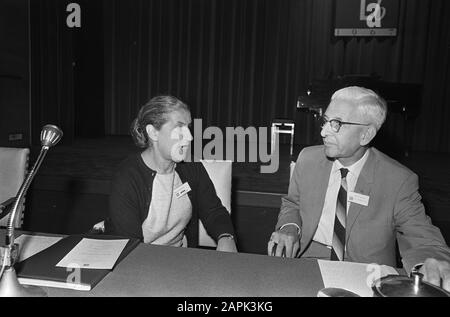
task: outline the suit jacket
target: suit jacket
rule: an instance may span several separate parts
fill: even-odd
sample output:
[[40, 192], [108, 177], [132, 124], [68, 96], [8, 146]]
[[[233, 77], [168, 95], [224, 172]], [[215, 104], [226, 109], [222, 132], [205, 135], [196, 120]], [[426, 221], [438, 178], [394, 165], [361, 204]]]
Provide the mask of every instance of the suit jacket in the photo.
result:
[[[359, 176], [354, 192], [371, 197], [367, 207], [351, 202], [348, 210], [346, 232], [346, 247], [345, 260], [364, 263], [375, 263], [396, 266], [396, 243], [397, 241], [404, 268], [409, 272], [414, 265], [424, 262], [426, 258], [433, 257], [440, 260], [450, 261], [450, 250], [446, 245], [440, 230], [432, 224], [430, 218], [426, 215], [418, 189], [418, 179], [417, 175], [399, 163], [374, 148], [369, 148], [369, 156]], [[333, 162], [325, 156], [323, 145], [306, 148], [300, 153], [290, 181], [288, 195], [282, 198], [282, 203], [276, 229], [287, 223], [297, 223], [301, 229], [301, 253], [305, 251], [310, 244], [318, 226], [324, 205], [324, 201]]]

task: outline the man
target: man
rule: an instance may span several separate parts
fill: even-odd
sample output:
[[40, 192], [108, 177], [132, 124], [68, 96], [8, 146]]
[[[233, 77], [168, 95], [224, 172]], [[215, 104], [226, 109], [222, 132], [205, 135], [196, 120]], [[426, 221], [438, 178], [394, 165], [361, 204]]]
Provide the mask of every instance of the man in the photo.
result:
[[338, 91], [332, 96], [330, 104], [324, 116], [321, 133], [324, 145], [305, 148], [299, 155], [290, 183], [288, 195], [283, 198], [276, 228], [268, 244], [268, 255], [292, 257], [298, 256], [311, 257], [367, 263], [375, 263], [396, 266], [396, 241], [406, 272], [420, 268], [425, 280], [450, 290], [450, 250], [446, 245], [439, 229], [431, 224], [430, 219], [426, 216], [418, 189], [418, 177], [413, 172], [374, 148], [370, 147], [371, 142], [385, 121], [387, 109], [385, 101], [371, 90], [359, 87], [348, 87]]

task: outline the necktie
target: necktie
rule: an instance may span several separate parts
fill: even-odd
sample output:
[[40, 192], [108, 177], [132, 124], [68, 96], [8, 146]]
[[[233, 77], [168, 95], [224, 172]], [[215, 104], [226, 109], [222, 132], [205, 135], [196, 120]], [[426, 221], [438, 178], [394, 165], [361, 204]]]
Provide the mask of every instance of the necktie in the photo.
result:
[[347, 209], [347, 186], [346, 177], [349, 171], [344, 168], [340, 168], [341, 176], [341, 185], [338, 193], [334, 225], [334, 229], [332, 243], [332, 248], [331, 255], [330, 259], [336, 261], [343, 261], [344, 257], [345, 247], [345, 237]]

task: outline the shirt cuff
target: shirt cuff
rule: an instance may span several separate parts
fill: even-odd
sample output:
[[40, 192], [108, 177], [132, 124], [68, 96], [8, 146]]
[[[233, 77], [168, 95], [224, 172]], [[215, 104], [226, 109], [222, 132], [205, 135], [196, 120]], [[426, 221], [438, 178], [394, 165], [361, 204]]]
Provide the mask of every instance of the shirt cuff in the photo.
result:
[[410, 275], [414, 274], [415, 273], [419, 273], [420, 270], [424, 263], [420, 263], [418, 264], [417, 264], [412, 267]]
[[230, 239], [233, 239], [234, 241], [234, 236], [232, 234], [228, 233], [223, 233], [219, 235], [217, 239], [218, 242], [221, 238], [222, 238], [226, 237]]
[[283, 225], [282, 225], [279, 230], [281, 230], [287, 226], [292, 225], [296, 227], [297, 229], [297, 234], [300, 234], [300, 230], [301, 231], [299, 226], [295, 223], [287, 223]]

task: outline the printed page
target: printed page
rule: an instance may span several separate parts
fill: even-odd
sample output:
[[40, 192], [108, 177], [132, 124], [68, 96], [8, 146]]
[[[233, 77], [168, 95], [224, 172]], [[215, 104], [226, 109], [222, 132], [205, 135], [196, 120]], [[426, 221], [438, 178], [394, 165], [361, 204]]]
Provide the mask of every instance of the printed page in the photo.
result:
[[318, 260], [319, 265], [325, 287], [343, 288], [364, 297], [373, 297], [373, 292], [371, 288], [374, 281], [387, 275], [398, 275], [397, 271], [393, 268], [389, 266], [374, 264], [368, 264], [349, 262]]
[[56, 266], [61, 267], [79, 268], [98, 269], [112, 269], [118, 258], [128, 242], [128, 239], [114, 240], [92, 239], [83, 238]]
[[23, 234], [15, 239], [15, 243], [19, 244], [19, 257], [18, 262], [22, 261], [43, 250], [49, 247], [57, 242], [63, 238], [61, 237], [43, 236]]

